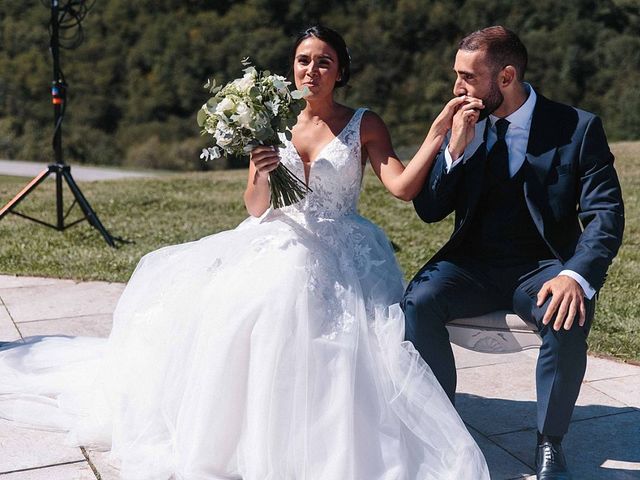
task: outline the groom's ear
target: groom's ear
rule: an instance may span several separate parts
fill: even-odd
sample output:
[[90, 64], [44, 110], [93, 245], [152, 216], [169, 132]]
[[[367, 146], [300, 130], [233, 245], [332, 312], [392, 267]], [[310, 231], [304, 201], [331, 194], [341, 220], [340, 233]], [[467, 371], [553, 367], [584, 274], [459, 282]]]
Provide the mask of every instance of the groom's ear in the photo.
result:
[[517, 72], [515, 68], [511, 65], [506, 65], [501, 72], [499, 81], [501, 88], [506, 88], [513, 84], [516, 80], [517, 76]]

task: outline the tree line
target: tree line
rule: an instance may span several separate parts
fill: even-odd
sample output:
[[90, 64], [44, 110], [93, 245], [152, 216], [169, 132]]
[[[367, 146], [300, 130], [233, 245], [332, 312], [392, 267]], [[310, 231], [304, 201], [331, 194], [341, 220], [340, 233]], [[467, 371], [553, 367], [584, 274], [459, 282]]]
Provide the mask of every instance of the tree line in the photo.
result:
[[[352, 106], [366, 106], [378, 112], [388, 124], [396, 147], [418, 145], [432, 120], [452, 94], [453, 74], [452, 67], [457, 43], [467, 32], [499, 23], [517, 32], [529, 49], [530, 61], [526, 79], [546, 96], [601, 114], [610, 141], [640, 139], [640, 98], [634, 86], [640, 72], [640, 2], [636, 0], [540, 0], [534, 1], [486, 0], [294, 0], [97, 0], [83, 22], [84, 41], [75, 49], [61, 51], [61, 65], [69, 85], [67, 112], [63, 128], [64, 155], [69, 162], [177, 169], [199, 169], [216, 167], [202, 164], [198, 152], [210, 141], [200, 134], [194, 115], [209, 96], [203, 85], [209, 77], [223, 83], [241, 75], [241, 59], [248, 56], [257, 67], [288, 75], [290, 68], [290, 47], [298, 31], [309, 25], [320, 22], [343, 33], [352, 55], [352, 77], [348, 87], [340, 91], [338, 100]], [[49, 93], [52, 71], [48, 27], [50, 8], [39, 0], [5, 2], [0, 12], [0, 157], [44, 161], [52, 160], [53, 112]], [[232, 159], [223, 166], [242, 164], [242, 159]]]

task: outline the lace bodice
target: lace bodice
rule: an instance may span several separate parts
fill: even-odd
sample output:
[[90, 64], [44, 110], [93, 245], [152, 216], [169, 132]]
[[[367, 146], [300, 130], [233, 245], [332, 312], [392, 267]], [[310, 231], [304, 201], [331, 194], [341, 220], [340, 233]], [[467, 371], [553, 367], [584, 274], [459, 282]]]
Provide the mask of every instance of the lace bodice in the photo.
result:
[[[318, 219], [327, 218], [335, 218], [351, 213], [355, 213], [362, 182], [362, 170], [360, 132], [361, 117], [367, 109], [361, 108], [355, 112], [350, 120], [340, 133], [322, 148], [316, 159], [312, 162], [309, 173], [309, 186], [311, 190], [302, 202], [283, 209], [301, 211]], [[304, 181], [304, 165], [293, 143], [283, 138], [285, 147], [280, 149], [281, 162], [300, 179]]]

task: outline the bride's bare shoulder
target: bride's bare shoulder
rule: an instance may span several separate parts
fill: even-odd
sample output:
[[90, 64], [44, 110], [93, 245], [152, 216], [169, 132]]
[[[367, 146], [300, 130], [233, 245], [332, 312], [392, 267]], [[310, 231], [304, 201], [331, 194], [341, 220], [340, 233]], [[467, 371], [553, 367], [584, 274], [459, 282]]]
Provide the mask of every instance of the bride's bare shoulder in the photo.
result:
[[388, 129], [383, 119], [376, 113], [368, 109], [363, 115], [360, 128], [361, 136], [365, 144], [367, 139], [379, 137], [383, 135], [388, 136]]

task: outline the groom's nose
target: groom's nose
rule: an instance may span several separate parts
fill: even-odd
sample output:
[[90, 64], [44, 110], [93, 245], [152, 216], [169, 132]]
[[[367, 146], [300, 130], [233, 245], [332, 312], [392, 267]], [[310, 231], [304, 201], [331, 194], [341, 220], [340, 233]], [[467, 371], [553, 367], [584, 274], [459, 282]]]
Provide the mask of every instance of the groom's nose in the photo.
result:
[[454, 84], [453, 91], [453, 92], [455, 96], [459, 96], [468, 94], [468, 92], [464, 83], [461, 79], [457, 78]]

